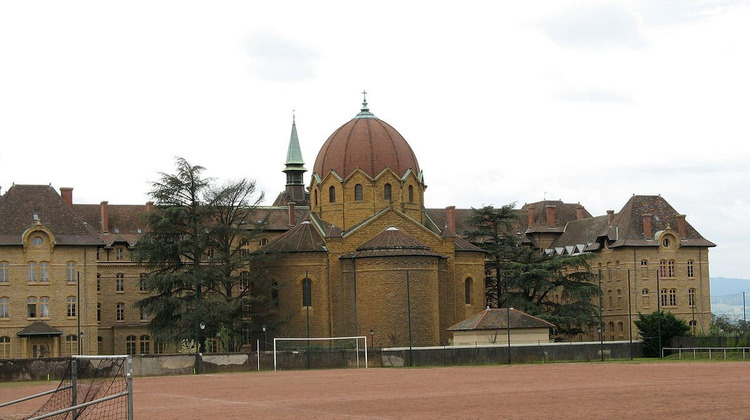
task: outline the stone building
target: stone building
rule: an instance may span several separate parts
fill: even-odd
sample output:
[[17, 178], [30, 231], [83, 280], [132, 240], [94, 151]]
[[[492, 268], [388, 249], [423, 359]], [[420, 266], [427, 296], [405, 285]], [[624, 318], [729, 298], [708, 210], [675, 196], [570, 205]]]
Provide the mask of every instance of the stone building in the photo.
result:
[[[268, 221], [257, 242], [243, 245], [251, 252], [260, 249], [277, 255], [268, 266], [272, 310], [268, 316], [256, 321], [245, 337], [247, 344], [254, 344], [253, 338], [372, 335], [377, 346], [416, 346], [448, 344], [450, 327], [484, 310], [484, 252], [463, 238], [472, 209], [427, 208], [424, 175], [412, 148], [396, 129], [373, 115], [365, 102], [357, 115], [334, 131], [319, 149], [308, 184], [294, 121], [285, 165], [286, 187], [271, 206], [258, 208], [258, 218]], [[80, 351], [85, 354], [148, 354], [176, 350], [151, 341], [147, 316], [132, 305], [145, 296], [139, 282], [146, 269], [131, 261], [131, 251], [146, 228], [142, 214], [153, 210], [154, 204], [129, 205], [73, 203], [73, 188], [61, 188], [59, 195], [51, 186], [13, 185], [0, 198], [0, 358], [62, 356]], [[627, 339], [637, 312], [671, 311], [691, 323], [695, 331], [707, 331], [710, 320], [708, 249], [713, 246], [661, 197], [635, 196], [619, 212], [593, 217], [581, 205], [549, 200], [522, 206], [516, 231], [523, 243], [548, 254], [594, 253], [593, 268], [602, 270], [603, 340]], [[599, 340], [599, 332], [595, 329], [578, 339]]]

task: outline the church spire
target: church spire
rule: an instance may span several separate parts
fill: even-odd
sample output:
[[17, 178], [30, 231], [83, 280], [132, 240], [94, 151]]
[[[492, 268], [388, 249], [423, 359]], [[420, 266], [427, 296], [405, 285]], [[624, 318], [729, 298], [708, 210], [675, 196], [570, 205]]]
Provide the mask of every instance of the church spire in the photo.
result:
[[361, 111], [354, 117], [356, 118], [376, 118], [369, 110], [368, 104], [367, 103], [366, 96], [367, 92], [363, 90], [362, 95], [363, 93], [363, 99]]
[[286, 175], [286, 193], [288, 200], [300, 203], [306, 202], [306, 196], [303, 178], [303, 175], [306, 171], [303, 160], [296, 127], [296, 117], [293, 112], [293, 118], [292, 129], [286, 159], [284, 172]]

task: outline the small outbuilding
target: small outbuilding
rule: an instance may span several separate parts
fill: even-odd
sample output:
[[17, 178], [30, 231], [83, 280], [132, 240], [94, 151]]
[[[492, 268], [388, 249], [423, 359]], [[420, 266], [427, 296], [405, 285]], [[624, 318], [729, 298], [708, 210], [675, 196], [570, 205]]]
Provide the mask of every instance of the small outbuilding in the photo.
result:
[[550, 341], [550, 332], [555, 328], [554, 324], [516, 309], [511, 308], [493, 309], [489, 308], [447, 329], [453, 333], [453, 346], [477, 345], [508, 344], [509, 330], [510, 330], [510, 344], [533, 344]]

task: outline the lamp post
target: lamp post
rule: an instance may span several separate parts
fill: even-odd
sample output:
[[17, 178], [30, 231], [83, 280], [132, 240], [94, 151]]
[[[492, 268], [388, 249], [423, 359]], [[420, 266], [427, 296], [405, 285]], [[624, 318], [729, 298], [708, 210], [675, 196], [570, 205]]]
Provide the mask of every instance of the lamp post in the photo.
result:
[[374, 348], [374, 335], [375, 333], [374, 329], [370, 329], [371, 341], [371, 348]]
[[266, 335], [267, 328], [265, 324], [262, 326], [262, 330], [264, 334], [263, 350], [265, 351], [266, 349], [267, 337], [267, 333]]

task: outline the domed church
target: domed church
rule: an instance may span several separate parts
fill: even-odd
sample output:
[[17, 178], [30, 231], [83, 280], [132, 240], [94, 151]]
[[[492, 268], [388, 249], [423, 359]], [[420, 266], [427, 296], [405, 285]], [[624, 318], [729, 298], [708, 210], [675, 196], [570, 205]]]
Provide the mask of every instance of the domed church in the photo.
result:
[[296, 127], [293, 123], [286, 164], [287, 186], [274, 204], [288, 205], [292, 216], [309, 203], [309, 212], [301, 211], [299, 224], [291, 215], [289, 230], [262, 248], [276, 256], [268, 269], [275, 288], [270, 322], [278, 323], [278, 335], [290, 337], [316, 337], [372, 335], [377, 346], [423, 346], [447, 344], [450, 326], [484, 309], [484, 252], [455, 234], [455, 208], [449, 207], [438, 217], [431, 217], [424, 204], [426, 185], [416, 156], [409, 144], [395, 128], [369, 111], [366, 97], [358, 114], [333, 132], [323, 144], [315, 160], [308, 191], [304, 190], [303, 175], [306, 171], [300, 150]]

